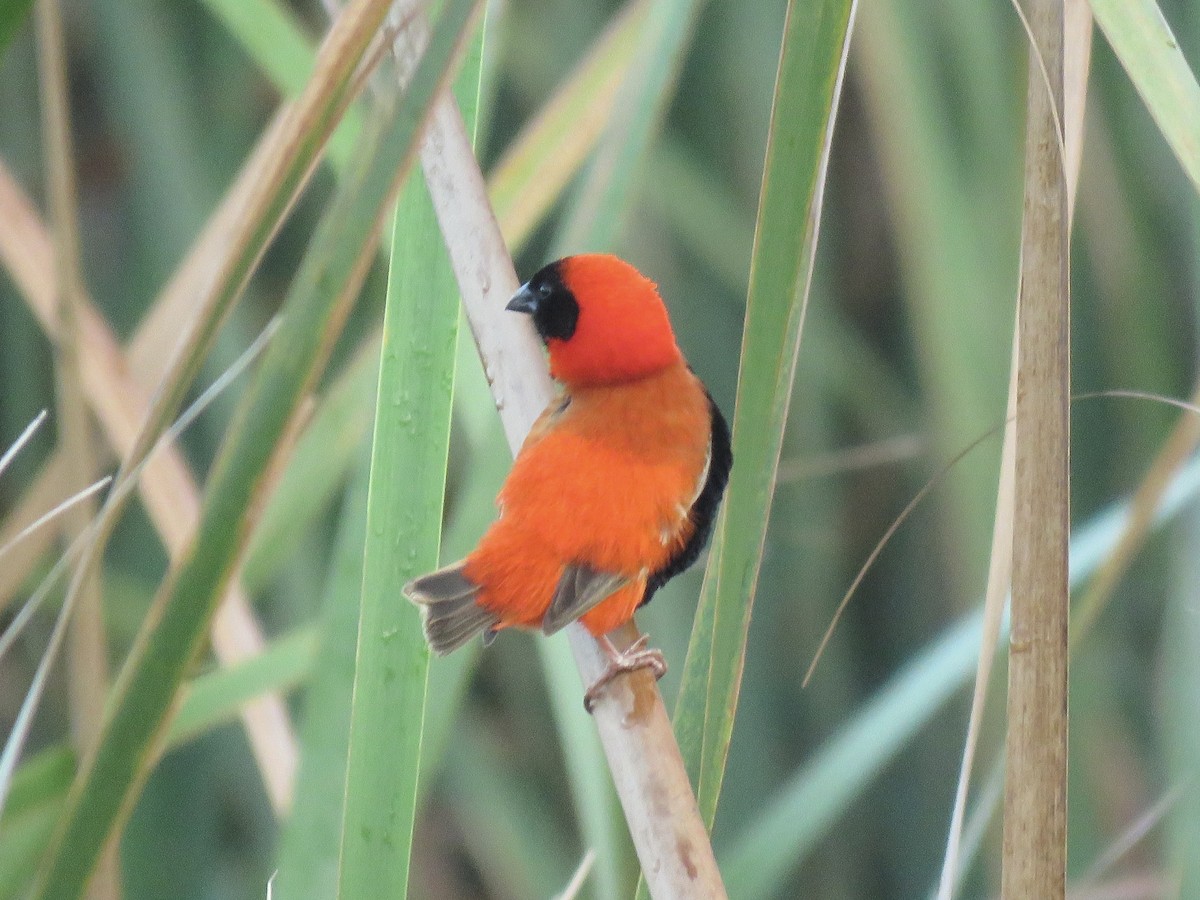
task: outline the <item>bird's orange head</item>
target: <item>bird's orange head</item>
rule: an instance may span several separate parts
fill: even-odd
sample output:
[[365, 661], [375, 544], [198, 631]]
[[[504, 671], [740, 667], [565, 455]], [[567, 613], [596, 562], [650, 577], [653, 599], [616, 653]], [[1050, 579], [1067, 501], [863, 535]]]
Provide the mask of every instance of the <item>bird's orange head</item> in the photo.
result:
[[551, 376], [569, 386], [610, 384], [641, 378], [665, 369], [681, 359], [665, 307], [655, 284], [626, 262], [608, 254], [584, 254], [563, 258], [540, 269], [516, 294], [505, 308], [532, 315], [533, 323], [549, 350]]

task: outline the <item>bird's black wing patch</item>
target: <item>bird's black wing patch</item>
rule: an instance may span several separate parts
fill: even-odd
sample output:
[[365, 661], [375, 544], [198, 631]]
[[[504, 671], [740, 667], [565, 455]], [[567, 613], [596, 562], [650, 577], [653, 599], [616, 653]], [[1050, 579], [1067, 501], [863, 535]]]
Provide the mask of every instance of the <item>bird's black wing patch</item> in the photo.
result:
[[707, 477], [689, 512], [693, 530], [690, 538], [662, 567], [650, 574], [640, 606], [648, 603], [656, 591], [676, 575], [684, 571], [694, 563], [708, 541], [729, 476], [733, 460], [729, 427], [711, 395], [706, 392], [711, 418], [710, 453]]

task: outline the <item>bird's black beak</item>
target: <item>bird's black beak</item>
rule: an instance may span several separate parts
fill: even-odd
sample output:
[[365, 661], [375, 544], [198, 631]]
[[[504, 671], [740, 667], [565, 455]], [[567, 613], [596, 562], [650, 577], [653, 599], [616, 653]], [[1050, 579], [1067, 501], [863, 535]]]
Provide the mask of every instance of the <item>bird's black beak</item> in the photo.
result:
[[526, 282], [514, 295], [506, 305], [505, 310], [533, 315], [537, 312], [539, 296]]

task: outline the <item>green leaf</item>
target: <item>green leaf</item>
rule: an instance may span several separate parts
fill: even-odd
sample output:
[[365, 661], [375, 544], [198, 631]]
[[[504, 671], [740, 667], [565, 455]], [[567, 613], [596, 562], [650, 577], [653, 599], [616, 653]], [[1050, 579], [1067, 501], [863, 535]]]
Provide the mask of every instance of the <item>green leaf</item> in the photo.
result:
[[1200, 87], [1157, 3], [1152, 0], [1091, 0], [1091, 6], [1097, 22], [1178, 160], [1195, 187], [1200, 191]]
[[267, 691], [291, 689], [303, 682], [310, 672], [317, 647], [317, 634], [309, 625], [274, 640], [261, 653], [239, 665], [215, 670], [191, 681], [183, 690], [179, 713], [170, 723], [167, 739], [169, 747], [181, 744], [211, 730], [217, 725], [234, 720], [243, 704]]
[[[459, 316], [456, 284], [424, 181], [414, 178], [407, 184], [395, 216], [375, 424], [362, 577], [362, 598], [347, 761], [345, 813], [342, 828], [339, 897], [406, 897], [417, 796], [429, 660], [417, 610], [398, 593], [405, 581], [437, 567], [442, 524]], [[446, 51], [476, 4], [471, 0], [448, 0], [430, 45], [430, 55]], [[465, 77], [473, 116], [478, 91], [480, 46], [478, 41]]]
[[362, 595], [347, 762], [347, 785], [341, 843], [340, 896], [369, 896], [373, 884], [382, 896], [403, 897], [406, 892], [429, 659], [416, 609], [401, 596], [398, 589], [412, 577], [437, 567], [453, 382], [451, 365], [457, 333], [456, 295], [444, 279], [446, 269], [435, 220], [421, 181], [414, 179], [407, 184], [396, 213], [379, 382], [361, 582]]
[[789, 2], [778, 73], [753, 252], [734, 426], [734, 464], [688, 651], [675, 718], [681, 750], [695, 786], [702, 816], [711, 828], [721, 787], [741, 681], [751, 607], [762, 555], [815, 251], [832, 126], [845, 60], [854, 0], [829, 0], [802, 8]]

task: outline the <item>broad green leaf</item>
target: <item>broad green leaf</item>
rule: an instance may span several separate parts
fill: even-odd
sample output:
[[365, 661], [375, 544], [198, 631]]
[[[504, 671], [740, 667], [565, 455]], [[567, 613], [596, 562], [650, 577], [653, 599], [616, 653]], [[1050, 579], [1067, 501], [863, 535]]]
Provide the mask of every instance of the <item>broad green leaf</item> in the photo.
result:
[[681, 751], [695, 785], [702, 815], [711, 828], [721, 787], [741, 681], [751, 607], [761, 561], [814, 258], [833, 121], [843, 73], [854, 6], [853, 0], [828, 0], [813, 7], [788, 6], [763, 178], [748, 294], [739, 383], [733, 425], [734, 464], [689, 645], [675, 720]]
[[361, 583], [362, 606], [359, 624], [348, 753], [339, 896], [355, 897], [371, 895], [373, 885], [384, 896], [405, 897], [416, 799], [418, 767], [423, 727], [428, 660], [417, 611], [398, 592], [411, 577], [436, 568], [438, 560], [453, 383], [453, 358], [458, 324], [455, 293], [445, 280], [446, 266], [433, 213], [420, 180], [414, 178], [407, 184], [396, 213], [379, 382]]
[[253, 512], [253, 501], [265, 482], [274, 451], [302, 397], [310, 390], [364, 275], [380, 221], [411, 162], [427, 108], [447, 77], [467, 17], [476, 4], [462, 0], [448, 7], [455, 15], [444, 17], [405, 97], [388, 113], [374, 137], [361, 145], [363, 163], [344, 182], [317, 230], [286, 301], [282, 322], [240, 407], [212, 470], [196, 540], [169, 574], [152, 607], [147, 623], [119, 676], [96, 750], [82, 763], [35, 887], [35, 897], [74, 897], [82, 891], [95, 861], [112, 834], [121, 828], [160, 749], [182, 677], [200, 649], [221, 592], [233, 574]]
[[[372, 896], [403, 898], [407, 891], [423, 735], [429, 658], [417, 610], [400, 596], [399, 588], [413, 577], [437, 568], [443, 515], [459, 317], [457, 289], [433, 208], [422, 178], [409, 180], [395, 214], [375, 421], [362, 574], [361, 605], [348, 748], [338, 896], [352, 898]], [[476, 4], [470, 0], [447, 2], [428, 52], [454, 38]], [[476, 42], [462, 81], [467, 109], [473, 120], [478, 96], [481, 41]]]

